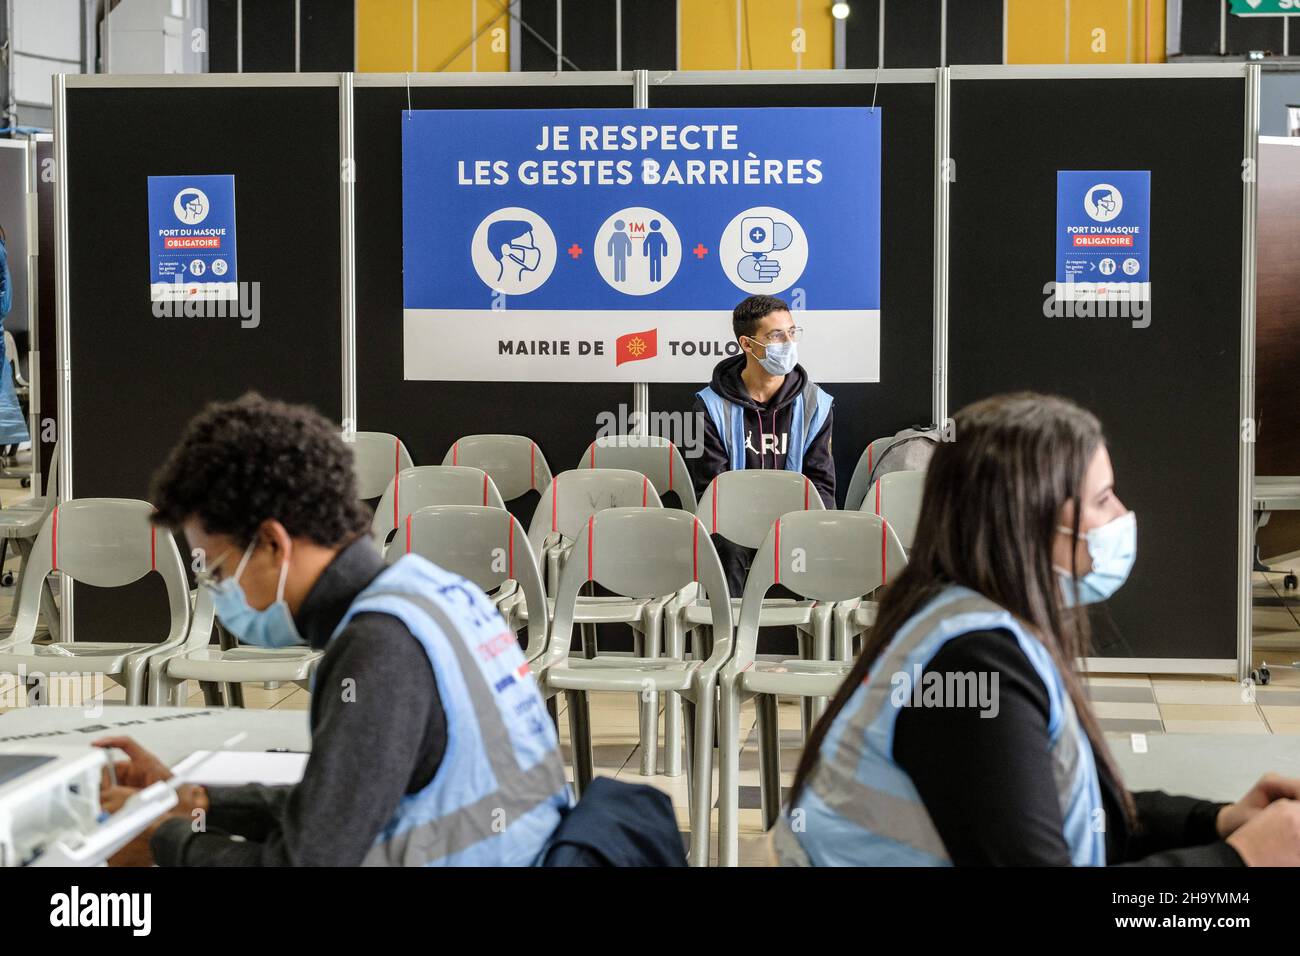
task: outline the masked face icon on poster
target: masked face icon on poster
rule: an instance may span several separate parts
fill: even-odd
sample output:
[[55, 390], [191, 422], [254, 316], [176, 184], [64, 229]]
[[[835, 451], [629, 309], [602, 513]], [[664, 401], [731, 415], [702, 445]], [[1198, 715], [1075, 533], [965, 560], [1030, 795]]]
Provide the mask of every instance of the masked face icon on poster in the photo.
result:
[[[492, 211], [480, 221], [470, 241], [470, 259], [479, 278], [495, 295], [523, 296], [538, 290], [547, 282], [557, 261], [557, 245], [554, 233], [544, 218], [533, 211], [522, 207], [504, 207]], [[438, 263], [429, 263], [431, 268], [441, 268]]]
[[500, 263], [499, 281], [517, 285], [524, 273], [535, 271], [541, 263], [541, 252], [534, 241], [531, 224], [521, 220], [499, 220], [490, 226], [488, 232], [488, 245], [493, 255]]
[[1085, 201], [1085, 210], [1094, 221], [1101, 222], [1108, 222], [1115, 219], [1123, 209], [1123, 198], [1119, 190], [1109, 183], [1102, 183], [1095, 186], [1087, 193]]

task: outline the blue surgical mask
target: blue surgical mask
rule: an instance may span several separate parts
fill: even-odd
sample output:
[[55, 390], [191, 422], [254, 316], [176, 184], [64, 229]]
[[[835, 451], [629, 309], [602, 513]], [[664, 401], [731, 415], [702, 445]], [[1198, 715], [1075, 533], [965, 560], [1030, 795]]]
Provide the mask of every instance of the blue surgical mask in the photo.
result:
[[[1076, 580], [1068, 571], [1056, 567], [1061, 584], [1065, 606], [1085, 605], [1104, 601], [1113, 595], [1127, 580], [1136, 559], [1136, 518], [1134, 512], [1130, 511], [1105, 524], [1090, 530], [1083, 534], [1092, 563], [1092, 570]], [[1068, 535], [1073, 535], [1072, 529], [1061, 527], [1060, 531]]]
[[280, 648], [305, 644], [297, 630], [290, 610], [284, 599], [284, 593], [288, 569], [287, 557], [282, 567], [275, 602], [261, 611], [252, 608], [238, 582], [255, 547], [255, 540], [247, 548], [233, 576], [211, 586], [214, 608], [223, 626], [243, 643], [264, 648]]
[[794, 369], [797, 363], [797, 343], [793, 342], [766, 344], [764, 357], [758, 359], [761, 366], [770, 374], [775, 376], [786, 375]]

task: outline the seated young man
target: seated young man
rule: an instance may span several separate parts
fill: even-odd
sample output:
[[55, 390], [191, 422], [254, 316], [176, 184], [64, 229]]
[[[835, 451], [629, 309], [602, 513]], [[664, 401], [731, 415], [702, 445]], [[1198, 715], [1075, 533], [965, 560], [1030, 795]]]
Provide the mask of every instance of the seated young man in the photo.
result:
[[[237, 401], [211, 405], [194, 419], [154, 480], [155, 523], [185, 532], [223, 625], [244, 643], [270, 648], [303, 644], [325, 651], [314, 680], [310, 716], [312, 750], [301, 782], [293, 786], [183, 787], [179, 806], [115, 861], [169, 865], [530, 865], [538, 859], [570, 802], [555, 731], [516, 640], [486, 597], [475, 585], [412, 554], [387, 567], [368, 537], [369, 517], [357, 498], [351, 451], [333, 424], [315, 412], [248, 394]], [[120, 805], [130, 790], [170, 776], [168, 769], [128, 738], [110, 738], [96, 743], [125, 749], [130, 759], [118, 765], [120, 787], [105, 793], [106, 809]]]
[[[814, 383], [797, 360], [797, 342], [803, 329], [796, 326], [786, 302], [771, 296], [754, 294], [735, 306], [732, 327], [742, 353], [721, 361], [715, 368], [710, 385], [698, 392], [694, 410], [703, 422], [703, 453], [692, 461], [691, 468], [697, 496], [702, 496], [710, 481], [723, 471], [747, 469], [784, 469], [804, 474], [812, 482], [827, 508], [835, 508], [835, 467], [831, 452], [832, 398]], [[733, 597], [741, 594], [753, 551], [715, 537]]]

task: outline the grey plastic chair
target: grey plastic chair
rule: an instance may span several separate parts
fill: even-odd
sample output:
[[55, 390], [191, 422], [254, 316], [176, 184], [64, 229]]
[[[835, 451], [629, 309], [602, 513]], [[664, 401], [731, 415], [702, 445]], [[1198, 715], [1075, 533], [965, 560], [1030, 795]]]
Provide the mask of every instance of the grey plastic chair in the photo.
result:
[[[18, 502], [0, 511], [0, 568], [4, 564], [7, 548], [11, 541], [20, 555], [20, 563], [16, 581], [16, 594], [21, 601], [25, 576], [30, 555], [39, 531], [58, 501], [58, 487], [57, 474], [59, 446], [56, 442], [45, 487], [45, 494]], [[40, 608], [52, 638], [57, 641], [60, 635], [60, 613], [47, 577], [38, 593]], [[5, 631], [12, 630], [12, 619]], [[32, 454], [39, 454], [39, 449], [34, 449]], [[15, 621], [18, 612], [15, 606]]]
[[445, 455], [442, 465], [462, 465], [481, 468], [493, 479], [504, 501], [510, 502], [532, 490], [542, 491], [551, 483], [552, 474], [545, 457], [535, 442], [526, 436], [505, 434], [481, 434], [462, 437], [455, 442]]
[[[645, 475], [627, 469], [575, 469], [557, 475], [543, 493], [529, 527], [529, 542], [545, 575], [549, 595], [554, 598], [564, 564], [569, 560], [575, 542], [592, 514], [614, 507], [663, 508], [655, 487]], [[583, 653], [589, 660], [597, 655], [595, 625], [625, 623], [633, 629], [635, 654], [653, 659], [661, 655], [663, 602], [583, 595], [577, 606], [575, 622], [582, 625]], [[650, 693], [643, 702], [641, 718], [642, 775], [652, 775], [656, 771], [658, 744], [658, 696]]]
[[421, 508], [408, 517], [407, 550], [471, 581], [490, 595], [514, 581], [523, 600], [502, 608], [507, 624], [516, 631], [526, 624], [528, 635], [525, 657], [531, 664], [547, 651], [548, 603], [540, 571], [522, 526], [509, 512], [497, 507], [473, 505], [441, 505]]
[[239, 644], [226, 648], [210, 644], [214, 617], [211, 597], [206, 588], [200, 587], [195, 600], [195, 623], [185, 644], [151, 662], [150, 703], [168, 706], [184, 705], [183, 686], [186, 680], [233, 685], [248, 683], [292, 683], [309, 690], [323, 652], [306, 646], [267, 648]]
[[7, 359], [13, 368], [13, 375], [17, 394], [22, 397], [28, 394], [30, 383], [23, 375], [21, 359], [17, 347], [15, 339], [11, 331], [5, 329], [3, 333]]
[[[744, 470], [723, 472], [710, 483], [700, 500], [696, 512], [709, 531], [744, 547], [759, 548], [775, 520], [787, 513], [806, 510], [824, 511], [824, 504], [812, 483], [803, 474], [782, 470]], [[772, 598], [764, 601], [759, 628], [794, 626], [798, 635], [801, 659], [829, 659], [832, 633], [829, 606], [818, 606], [816, 601], [797, 601], [787, 598]], [[683, 594], [683, 599], [669, 605], [664, 613], [681, 615], [681, 626], [671, 632], [683, 638], [697, 627], [708, 623], [707, 607]], [[665, 762], [669, 776], [681, 773], [680, 752], [676, 738], [667, 733], [669, 726], [678, 727], [677, 712], [681, 705], [670, 697], [666, 705], [665, 728]], [[685, 648], [669, 645], [664, 653], [674, 657], [683, 653]], [[733, 614], [739, 614], [740, 598], [732, 598]]]
[[380, 432], [344, 433], [344, 439], [353, 445], [354, 462], [359, 498], [366, 501], [380, 497], [394, 478], [404, 469], [412, 467], [414, 463], [406, 447], [397, 436]]
[[[549, 650], [536, 670], [544, 697], [565, 692], [570, 723], [575, 785], [580, 794], [594, 775], [588, 693], [595, 691], [638, 693], [643, 699], [650, 693], [673, 691], [691, 704], [689, 715], [692, 774], [688, 774], [691, 812], [690, 863], [707, 866], [711, 812], [715, 698], [718, 674], [733, 649], [731, 606], [720, 561], [704, 526], [696, 517], [678, 509], [616, 508], [597, 512], [588, 519], [561, 574]], [[669, 598], [693, 583], [702, 584], [711, 597], [708, 604], [714, 635], [713, 651], [704, 661], [657, 658], [574, 659], [568, 655], [579, 592], [589, 580], [628, 598], [656, 603]]]
[[[504, 509], [503, 499], [489, 476], [481, 469], [464, 466], [417, 466], [401, 470], [389, 483], [378, 503], [372, 523], [372, 535], [378, 547], [383, 550], [389, 535], [403, 527], [412, 513], [432, 505], [479, 505]], [[403, 553], [403, 549], [397, 549], [396, 554]]]
[[862, 511], [870, 512], [887, 520], [906, 549], [911, 550], [920, 514], [926, 472], [922, 471], [899, 471], [886, 474], [873, 484], [861, 507]]
[[757, 715], [763, 821], [765, 830], [775, 822], [781, 801], [780, 750], [776, 703], [777, 695], [824, 699], [833, 695], [852, 666], [848, 661], [756, 660], [756, 647], [764, 594], [778, 582], [795, 592], [825, 603], [855, 600], [889, 582], [906, 563], [899, 540], [879, 517], [861, 512], [792, 513], [776, 521], [757, 554], [746, 583], [735, 642], [735, 652], [720, 674], [719, 748], [720, 752], [720, 863], [731, 867], [737, 864], [738, 833], [737, 829], [740, 739], [739, 714], [742, 702], [754, 697]]
[[647, 476], [660, 493], [676, 492], [683, 509], [692, 512], [696, 510], [697, 502], [692, 479], [679, 449], [667, 439], [657, 436], [619, 435], [599, 438], [588, 446], [578, 468], [615, 468], [636, 471]]
[[859, 458], [851, 477], [845, 499], [844, 510], [855, 511], [861, 509], [871, 485], [871, 472], [887, 448], [897, 440], [894, 436], [885, 436], [871, 441]]
[[[86, 498], [56, 504], [38, 534], [30, 554], [18, 606], [18, 617], [12, 634], [0, 642], [0, 673], [101, 673], [125, 687], [128, 705], [143, 705], [146, 700], [146, 678], [149, 661], [182, 645], [190, 630], [191, 597], [180, 553], [171, 534], [153, 527], [148, 520], [154, 508], [147, 502], [132, 499]], [[170, 613], [169, 633], [159, 642], [58, 642], [47, 645], [34, 645], [40, 591], [48, 575], [56, 570], [77, 582], [107, 588], [127, 586], [154, 571], [160, 575], [166, 587]]]

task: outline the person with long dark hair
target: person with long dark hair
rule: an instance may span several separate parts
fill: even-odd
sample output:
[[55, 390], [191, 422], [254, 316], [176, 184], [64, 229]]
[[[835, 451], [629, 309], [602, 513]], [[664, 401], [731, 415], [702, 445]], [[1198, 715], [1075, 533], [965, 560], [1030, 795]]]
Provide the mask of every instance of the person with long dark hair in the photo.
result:
[[1107, 599], [1125, 580], [1136, 556], [1136, 519], [1115, 494], [1112, 467], [1100, 424], [1092, 414], [1062, 398], [1025, 393], [990, 398], [965, 408], [955, 416], [955, 441], [940, 444], [927, 470], [921, 514], [909, 562], [884, 595], [861, 656], [810, 736], [774, 839], [777, 856], [788, 865], [1300, 865], [1300, 781], [1267, 774], [1240, 802], [1220, 804], [1156, 792], [1126, 791], [1103, 737], [1076, 666], [1088, 653], [1087, 604]]

